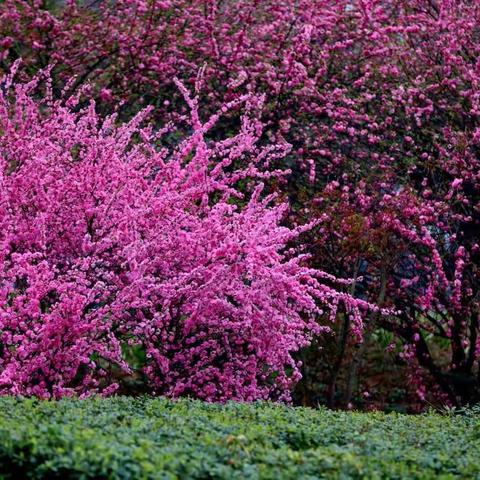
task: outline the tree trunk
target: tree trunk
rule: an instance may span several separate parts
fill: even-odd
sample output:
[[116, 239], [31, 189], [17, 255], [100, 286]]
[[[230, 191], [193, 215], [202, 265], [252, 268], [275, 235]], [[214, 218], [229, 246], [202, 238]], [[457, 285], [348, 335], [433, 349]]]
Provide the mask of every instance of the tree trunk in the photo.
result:
[[[355, 353], [349, 367], [347, 379], [346, 391], [344, 401], [344, 405], [347, 407], [352, 398], [354, 390], [358, 384], [358, 371], [362, 362], [368, 343], [375, 329], [380, 312], [372, 312], [367, 318], [365, 331], [363, 340], [359, 347]], [[386, 269], [382, 267], [380, 281], [380, 290], [377, 299], [377, 305], [381, 306], [385, 299], [387, 279]]]

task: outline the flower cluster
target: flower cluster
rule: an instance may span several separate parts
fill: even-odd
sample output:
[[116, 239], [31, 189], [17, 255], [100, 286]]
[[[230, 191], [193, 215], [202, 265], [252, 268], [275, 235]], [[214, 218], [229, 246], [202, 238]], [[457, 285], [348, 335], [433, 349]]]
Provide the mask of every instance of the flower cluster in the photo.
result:
[[[273, 155], [265, 171], [288, 167], [292, 170], [287, 182], [270, 182], [292, 203], [287, 224], [318, 222], [307, 236], [312, 257], [309, 264], [340, 278], [355, 278], [350, 292], [366, 301], [383, 304], [400, 313], [383, 316], [372, 313], [367, 318], [338, 316], [339, 331], [345, 331], [334, 357], [325, 362], [334, 369], [346, 368], [347, 385], [341, 403], [351, 404], [354, 383], [358, 399], [364, 390], [356, 372], [366, 348], [355, 348], [362, 338], [368, 349], [379, 330], [393, 336], [391, 358], [410, 364], [412, 392], [438, 392], [452, 404], [470, 403], [480, 399], [479, 367], [480, 309], [480, 173], [479, 151], [480, 79], [479, 2], [464, 0], [148, 0], [57, 2], [7, 0], [0, 4], [0, 69], [7, 73], [13, 61], [22, 56], [27, 67], [20, 73], [27, 80], [40, 69], [52, 64], [52, 92], [57, 99], [61, 90], [75, 96], [88, 82], [89, 95], [97, 100], [97, 109], [102, 115], [115, 111], [123, 122], [148, 105], [154, 106], [154, 123], [182, 122], [189, 109], [173, 79], [176, 75], [190, 89], [196, 88], [209, 116], [220, 110], [224, 102], [253, 102], [252, 94], [263, 94], [263, 130], [251, 125], [262, 146], [291, 144], [291, 150]], [[208, 125], [212, 139], [232, 137], [237, 123], [228, 116]], [[316, 383], [329, 383], [329, 392], [338, 390], [337, 375], [331, 372]], [[205, 151], [223, 160], [225, 146]], [[259, 168], [246, 166], [250, 176], [259, 176]], [[247, 166], [240, 153], [232, 164]], [[217, 168], [233, 175], [229, 162]], [[215, 188], [234, 194], [215, 180]], [[195, 119], [196, 131], [204, 124]], [[368, 401], [376, 401], [373, 391]], [[196, 75], [201, 66], [201, 81]]]
[[[128, 123], [118, 123], [115, 116], [100, 118], [92, 101], [83, 106], [79, 96], [55, 101], [48, 72], [26, 84], [12, 84], [12, 76], [4, 78], [0, 95], [0, 252], [2, 268], [0, 272], [0, 392], [51, 398], [75, 394], [110, 393], [118, 388], [118, 378], [135, 374], [127, 360], [129, 350], [141, 348], [145, 358], [140, 370], [150, 391], [171, 396], [190, 395], [209, 400], [274, 398], [288, 400], [291, 387], [299, 378], [298, 366], [291, 356], [321, 330], [316, 321], [320, 305], [334, 308], [341, 299], [355, 316], [366, 306], [326, 285], [321, 273], [306, 267], [304, 255], [289, 246], [311, 225], [293, 228], [281, 225], [287, 207], [273, 194], [262, 194], [262, 179], [285, 174], [264, 169], [290, 148], [285, 144], [257, 146], [261, 125], [255, 116], [262, 99], [252, 95], [223, 106], [222, 113], [243, 103], [239, 133], [223, 140], [208, 140], [208, 133], [220, 119], [220, 113], [201, 121], [198, 108], [198, 97], [192, 97], [180, 81], [176, 81], [191, 112], [186, 120], [192, 133], [182, 138], [172, 124], [156, 131], [148, 121], [149, 110], [143, 110]], [[240, 182], [252, 182], [252, 188], [237, 189]], [[166, 139], [175, 138], [174, 146], [165, 146]]]

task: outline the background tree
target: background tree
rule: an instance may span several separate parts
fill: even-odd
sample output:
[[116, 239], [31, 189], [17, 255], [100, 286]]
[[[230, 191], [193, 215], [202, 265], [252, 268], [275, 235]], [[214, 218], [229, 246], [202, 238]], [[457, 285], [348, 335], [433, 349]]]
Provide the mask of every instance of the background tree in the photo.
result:
[[[324, 347], [303, 352], [305, 382], [299, 396], [305, 402], [328, 401], [332, 406], [365, 405], [379, 406], [389, 401], [381, 384], [404, 389], [423, 405], [427, 400], [457, 405], [479, 400], [479, 156], [479, 4], [466, 0], [332, 0], [236, 1], [221, 0], [123, 1], [57, 5], [11, 0], [0, 5], [1, 46], [4, 71], [19, 55], [26, 60], [26, 78], [53, 61], [53, 92], [58, 95], [67, 84], [71, 95], [88, 82], [102, 114], [116, 109], [120, 118], [129, 118], [146, 104], [154, 104], [156, 121], [178, 120], [188, 112], [172, 80], [175, 74], [193, 89], [199, 66], [204, 65], [202, 95], [211, 114], [225, 101], [232, 101], [252, 92], [265, 94], [264, 124], [259, 144], [287, 142], [293, 146], [287, 156], [273, 159], [269, 168], [288, 167], [293, 171], [287, 184], [269, 180], [267, 191], [280, 190], [293, 207], [289, 224], [318, 219], [318, 225], [307, 236], [313, 263], [336, 277], [356, 279], [350, 291], [359, 298], [393, 308], [399, 314], [382, 316], [372, 313], [361, 323], [339, 314], [335, 339], [321, 338]], [[207, 135], [211, 140], [234, 134], [239, 116], [232, 115], [215, 124]]]

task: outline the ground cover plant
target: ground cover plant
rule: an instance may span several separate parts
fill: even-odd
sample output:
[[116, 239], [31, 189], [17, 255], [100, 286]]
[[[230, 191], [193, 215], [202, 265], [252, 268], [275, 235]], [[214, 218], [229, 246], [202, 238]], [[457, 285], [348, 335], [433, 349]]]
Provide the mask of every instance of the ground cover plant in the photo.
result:
[[185, 399], [174, 401], [159, 399], [121, 398], [105, 399], [93, 398], [82, 401], [66, 399], [58, 402], [8, 398], [0, 398], [0, 475], [4, 478], [37, 478], [174, 479], [178, 478], [213, 479], [272, 479], [309, 478], [429, 479], [478, 478], [480, 474], [478, 451], [480, 447], [480, 416], [469, 413], [444, 415], [432, 413], [415, 416], [397, 414], [337, 412], [304, 408], [291, 408], [269, 403], [237, 404], [210, 404]]

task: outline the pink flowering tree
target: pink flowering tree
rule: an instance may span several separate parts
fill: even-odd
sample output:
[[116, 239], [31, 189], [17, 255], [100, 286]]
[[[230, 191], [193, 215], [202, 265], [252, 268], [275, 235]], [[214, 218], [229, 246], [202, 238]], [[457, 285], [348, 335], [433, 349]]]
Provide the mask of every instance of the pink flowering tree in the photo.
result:
[[[322, 223], [312, 243], [327, 270], [338, 275], [362, 276], [356, 292], [376, 302], [393, 306], [400, 313], [387, 317], [373, 315], [367, 320], [363, 346], [354, 348], [351, 335], [343, 337], [350, 347], [339, 344], [339, 355], [346, 362], [343, 400], [347, 406], [358, 387], [358, 374], [364, 364], [365, 351], [378, 341], [378, 331], [394, 334], [386, 351], [408, 365], [408, 383], [421, 401], [432, 398], [455, 405], [477, 402], [480, 397], [479, 370], [479, 220], [478, 100], [476, 67], [479, 6], [471, 2], [354, 2], [351, 9], [350, 42], [341, 47], [342, 64], [347, 66], [335, 78], [335, 90], [329, 89], [330, 103], [324, 111], [332, 133], [323, 140], [316, 165], [313, 210]], [[347, 319], [340, 330], [351, 330]], [[304, 215], [312, 216], [312, 209]]]
[[[191, 112], [185, 119], [192, 134], [178, 137], [173, 124], [157, 131], [147, 120], [149, 110], [142, 111], [128, 123], [118, 123], [115, 116], [100, 118], [92, 101], [83, 108], [78, 96], [54, 101], [48, 71], [44, 78], [13, 85], [10, 74], [2, 81], [0, 97], [0, 223], [0, 251], [2, 266], [0, 273], [0, 392], [48, 398], [99, 392], [106, 395], [117, 390], [123, 378], [141, 375], [149, 391], [170, 396], [189, 395], [208, 400], [251, 400], [261, 398], [288, 400], [291, 387], [299, 378], [298, 364], [291, 356], [321, 330], [316, 320], [323, 307], [334, 312], [339, 300], [356, 319], [368, 305], [332, 288], [335, 278], [306, 267], [304, 255], [290, 246], [310, 225], [292, 228], [281, 225], [287, 206], [272, 195], [262, 195], [261, 179], [284, 174], [265, 170], [272, 161], [286, 153], [288, 144], [256, 145], [263, 126], [256, 118], [263, 99], [250, 94], [223, 106], [221, 115], [243, 104], [238, 134], [219, 141], [208, 140], [208, 133], [221, 118], [218, 113], [201, 121], [197, 101], [180, 82], [176, 82]], [[138, 373], [127, 360], [132, 349], [140, 349], [146, 355]], [[175, 147], [164, 147], [166, 138], [176, 138]], [[239, 183], [252, 183], [239, 191]]]
[[[57, 99], [64, 88], [71, 95], [90, 82], [90, 96], [99, 100], [96, 108], [103, 113], [117, 110], [120, 119], [129, 118], [147, 104], [154, 105], [155, 120], [175, 120], [177, 126], [189, 109], [172, 78], [177, 76], [193, 90], [199, 66], [204, 66], [200, 95], [212, 115], [226, 102], [239, 101], [253, 92], [265, 94], [263, 113], [264, 127], [257, 145], [290, 143], [290, 151], [272, 159], [266, 171], [287, 166], [293, 170], [286, 183], [264, 178], [268, 191], [275, 187], [290, 200], [289, 225], [319, 221], [302, 239], [309, 242], [310, 265], [337, 277], [355, 279], [349, 293], [400, 312], [385, 317], [372, 312], [363, 321], [339, 314], [334, 339], [322, 338], [324, 349], [305, 359], [304, 377], [313, 376], [310, 396], [325, 393], [331, 404], [345, 406], [368, 397], [374, 406], [383, 404], [379, 391], [385, 378], [372, 384], [374, 366], [366, 360], [381, 349], [384, 361], [401, 365], [403, 380], [394, 374], [392, 386], [405, 386], [422, 402], [435, 400], [452, 404], [472, 403], [479, 400], [479, 189], [479, 35], [480, 9], [479, 2], [443, 0], [305, 0], [257, 1], [203, 0], [56, 2], [7, 0], [0, 5], [0, 67], [5, 73], [18, 56], [26, 60], [25, 79], [54, 61], [52, 90]], [[210, 125], [210, 138], [221, 139], [232, 135], [239, 122], [226, 116]], [[237, 158], [235, 165], [245, 169], [248, 158]], [[237, 185], [243, 192], [246, 181]]]

